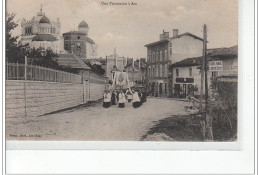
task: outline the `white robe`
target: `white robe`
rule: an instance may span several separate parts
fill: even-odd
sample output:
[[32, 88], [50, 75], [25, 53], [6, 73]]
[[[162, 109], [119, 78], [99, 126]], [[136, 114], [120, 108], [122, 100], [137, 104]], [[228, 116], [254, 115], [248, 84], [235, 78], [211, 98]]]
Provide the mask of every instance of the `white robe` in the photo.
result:
[[133, 102], [140, 102], [140, 98], [139, 97], [138, 92], [135, 92], [133, 95]]
[[119, 102], [117, 103], [125, 103], [126, 99], [125, 101], [125, 94], [123, 93], [119, 93]]
[[110, 93], [106, 94], [108, 95], [104, 94], [104, 102], [111, 102], [111, 94]]

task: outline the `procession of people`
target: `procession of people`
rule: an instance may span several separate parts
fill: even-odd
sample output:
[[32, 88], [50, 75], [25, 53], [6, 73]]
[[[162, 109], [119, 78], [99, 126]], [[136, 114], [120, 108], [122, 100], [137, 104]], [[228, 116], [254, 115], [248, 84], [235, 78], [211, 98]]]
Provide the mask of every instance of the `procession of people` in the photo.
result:
[[125, 103], [131, 103], [132, 101], [132, 105], [135, 109], [136, 108], [140, 107], [143, 103], [147, 101], [147, 95], [145, 91], [143, 90], [133, 89], [129, 88], [125, 90], [105, 90], [104, 95], [103, 102], [103, 106], [104, 108], [108, 108], [113, 105], [118, 105], [119, 108], [123, 108], [125, 107]]

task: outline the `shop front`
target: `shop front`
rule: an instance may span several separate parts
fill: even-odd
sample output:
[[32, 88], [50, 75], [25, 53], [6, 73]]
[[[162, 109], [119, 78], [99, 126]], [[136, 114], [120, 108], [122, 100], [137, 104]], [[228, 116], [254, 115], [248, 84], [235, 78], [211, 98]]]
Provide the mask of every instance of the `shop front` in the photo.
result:
[[151, 96], [160, 97], [167, 97], [167, 89], [168, 85], [167, 80], [154, 80], [153, 82], [149, 82], [149, 93]]
[[197, 87], [198, 86], [194, 85], [194, 78], [177, 78], [175, 79], [174, 88], [174, 97], [182, 98], [186, 98], [188, 96], [194, 96], [196, 92], [197, 91], [198, 91]]

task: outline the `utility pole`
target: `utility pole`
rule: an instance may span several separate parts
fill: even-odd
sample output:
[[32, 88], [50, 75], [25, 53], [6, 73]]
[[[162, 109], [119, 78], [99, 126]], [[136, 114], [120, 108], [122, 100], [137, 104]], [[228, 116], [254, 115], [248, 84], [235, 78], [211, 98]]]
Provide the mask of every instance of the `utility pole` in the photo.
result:
[[208, 81], [207, 76], [208, 68], [207, 51], [207, 28], [206, 24], [204, 24], [203, 31], [203, 54], [204, 64], [205, 80], [205, 105], [206, 123], [206, 141], [211, 141], [213, 140], [212, 125], [212, 117], [209, 113], [208, 106]]
[[24, 76], [24, 91], [25, 105], [25, 117], [27, 117], [27, 56], [25, 56], [25, 61]]
[[[204, 70], [205, 66], [203, 65], [205, 65], [205, 61], [204, 56], [205, 58], [204, 54], [205, 56], [205, 43], [203, 39], [203, 51], [202, 55], [203, 55], [201, 67], [201, 81], [200, 96], [200, 101], [199, 110], [201, 114], [203, 112], [202, 109], [203, 93], [204, 81]], [[203, 37], [205, 37], [205, 32], [203, 28]]]

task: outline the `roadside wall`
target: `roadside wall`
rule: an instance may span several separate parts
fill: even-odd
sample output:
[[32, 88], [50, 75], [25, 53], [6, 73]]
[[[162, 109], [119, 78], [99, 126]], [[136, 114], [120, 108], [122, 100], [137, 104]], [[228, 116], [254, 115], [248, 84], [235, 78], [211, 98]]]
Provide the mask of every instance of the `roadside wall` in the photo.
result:
[[[42, 115], [47, 113], [52, 112], [66, 108], [71, 107], [84, 103], [83, 98], [84, 95], [83, 84], [62, 83], [56, 82], [31, 81], [27, 81], [25, 89], [24, 80], [6, 80], [6, 117], [21, 117], [25, 116], [25, 106], [26, 110], [27, 116], [35, 116]], [[26, 95], [24, 94], [26, 90]]]
[[86, 77], [88, 81], [89, 85], [89, 101], [95, 101], [103, 98], [103, 96], [104, 92], [107, 79], [107, 78], [104, 77], [96, 74], [92, 72], [91, 71], [87, 77]]

